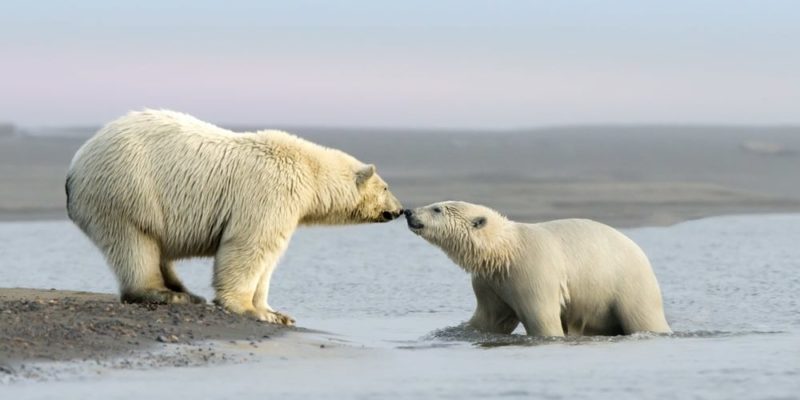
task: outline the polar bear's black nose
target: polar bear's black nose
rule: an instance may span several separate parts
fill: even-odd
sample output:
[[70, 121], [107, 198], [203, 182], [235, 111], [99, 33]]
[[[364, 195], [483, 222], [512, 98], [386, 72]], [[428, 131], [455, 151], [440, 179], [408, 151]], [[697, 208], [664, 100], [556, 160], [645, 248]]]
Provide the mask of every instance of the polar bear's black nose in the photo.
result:
[[388, 211], [384, 211], [383, 213], [382, 211], [382, 216], [385, 220], [390, 221], [394, 219], [395, 217], [395, 216], [392, 212]]
[[403, 214], [408, 217], [409, 215], [410, 217], [413, 213], [414, 212], [410, 209], [404, 209], [403, 211], [402, 209], [402, 214]]

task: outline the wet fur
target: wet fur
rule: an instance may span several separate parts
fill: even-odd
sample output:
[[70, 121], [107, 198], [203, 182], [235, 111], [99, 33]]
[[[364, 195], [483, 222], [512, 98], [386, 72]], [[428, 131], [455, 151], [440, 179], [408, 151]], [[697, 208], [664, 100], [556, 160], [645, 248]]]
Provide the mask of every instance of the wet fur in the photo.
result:
[[[594, 221], [582, 219], [568, 219], [532, 224], [515, 223], [486, 207], [462, 202], [443, 202], [415, 209], [410, 217], [425, 226], [414, 231], [430, 242], [442, 248], [449, 257], [471, 275], [473, 287], [477, 300], [477, 308], [470, 322], [477, 329], [498, 333], [511, 333], [521, 321], [529, 335], [543, 336], [628, 334], [641, 331], [671, 332], [664, 315], [660, 289], [647, 257], [633, 241], [615, 229]], [[476, 228], [470, 223], [481, 216], [487, 219], [484, 226]]]

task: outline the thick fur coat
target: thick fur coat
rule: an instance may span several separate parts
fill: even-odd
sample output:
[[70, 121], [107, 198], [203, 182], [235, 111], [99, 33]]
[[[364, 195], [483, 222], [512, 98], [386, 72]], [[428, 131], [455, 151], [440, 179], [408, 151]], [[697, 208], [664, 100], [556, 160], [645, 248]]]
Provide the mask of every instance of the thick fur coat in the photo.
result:
[[371, 165], [366, 165], [344, 152], [318, 145], [281, 131], [236, 133], [177, 112], [147, 110], [128, 114], [108, 124], [78, 150], [70, 166], [66, 183], [68, 212], [70, 217], [102, 251], [117, 276], [123, 301], [182, 302], [203, 300], [187, 291], [175, 274], [172, 263], [177, 259], [199, 256], [215, 256], [214, 285], [218, 303], [232, 311], [270, 322], [292, 323], [291, 317], [273, 311], [267, 303], [271, 274], [296, 228], [302, 224], [341, 224], [383, 222], [400, 216], [401, 206]]
[[464, 202], [442, 202], [406, 211], [407, 222], [412, 231], [443, 250], [456, 263], [472, 275], [473, 288], [477, 299], [477, 308], [469, 324], [480, 330], [498, 333], [511, 333], [521, 321], [529, 335], [542, 336], [629, 334], [642, 331], [670, 333], [663, 309], [660, 289], [646, 255], [631, 239], [609, 226], [587, 219], [566, 219], [533, 224], [516, 223], [507, 219], [489, 208]]

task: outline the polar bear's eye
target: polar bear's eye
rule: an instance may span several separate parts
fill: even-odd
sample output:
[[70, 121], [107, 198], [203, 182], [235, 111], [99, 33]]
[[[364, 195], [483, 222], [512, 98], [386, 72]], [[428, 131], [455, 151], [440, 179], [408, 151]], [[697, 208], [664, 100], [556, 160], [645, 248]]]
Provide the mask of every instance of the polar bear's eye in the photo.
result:
[[436, 213], [441, 213], [442, 211], [443, 210], [439, 207], [434, 207], [432, 210]]

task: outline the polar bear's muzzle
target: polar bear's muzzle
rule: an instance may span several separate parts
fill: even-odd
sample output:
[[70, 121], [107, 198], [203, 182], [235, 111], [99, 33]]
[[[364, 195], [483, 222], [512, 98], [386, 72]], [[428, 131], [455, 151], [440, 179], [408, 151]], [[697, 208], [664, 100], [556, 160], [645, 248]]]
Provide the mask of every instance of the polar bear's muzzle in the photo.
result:
[[402, 212], [406, 216], [407, 224], [411, 230], [419, 230], [424, 228], [424, 224], [415, 216], [413, 210], [407, 209]]
[[400, 210], [392, 211], [384, 211], [381, 213], [381, 217], [383, 221], [384, 222], [391, 221], [398, 218], [403, 214], [403, 209], [398, 209]]

